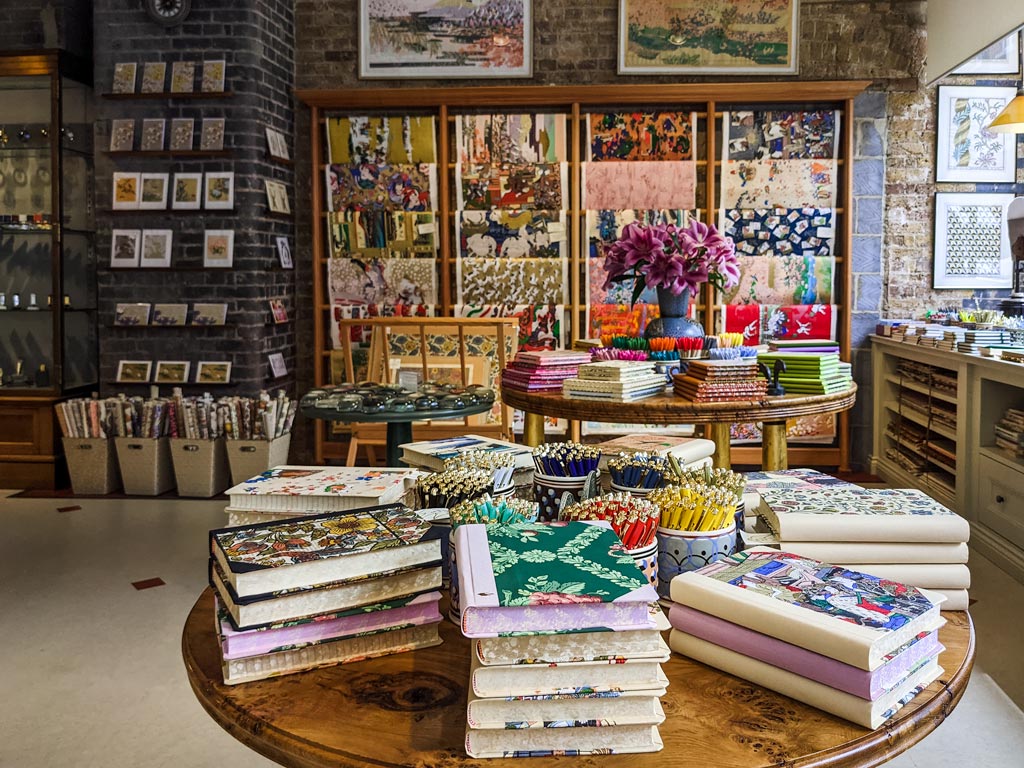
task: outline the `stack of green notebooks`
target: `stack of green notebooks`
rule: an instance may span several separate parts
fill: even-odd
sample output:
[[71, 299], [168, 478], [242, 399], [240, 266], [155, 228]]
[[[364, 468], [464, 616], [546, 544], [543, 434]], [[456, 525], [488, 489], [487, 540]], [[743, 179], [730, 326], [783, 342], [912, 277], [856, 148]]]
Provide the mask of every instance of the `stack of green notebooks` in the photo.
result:
[[841, 362], [837, 353], [783, 352], [758, 353], [758, 363], [765, 363], [771, 370], [776, 360], [785, 362], [786, 370], [779, 378], [779, 382], [789, 394], [828, 394], [845, 391], [852, 386], [852, 375], [850, 363]]

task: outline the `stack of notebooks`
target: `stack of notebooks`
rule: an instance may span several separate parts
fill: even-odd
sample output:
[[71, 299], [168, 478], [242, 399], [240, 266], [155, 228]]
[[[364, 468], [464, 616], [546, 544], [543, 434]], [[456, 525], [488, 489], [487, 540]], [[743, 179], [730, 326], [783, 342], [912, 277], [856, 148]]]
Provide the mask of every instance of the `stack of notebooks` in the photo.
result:
[[995, 444], [1015, 458], [1019, 459], [1024, 458], [1024, 410], [1009, 408], [1002, 418], [994, 425], [995, 439]]
[[840, 348], [838, 342], [828, 339], [794, 339], [788, 340], [774, 339], [768, 341], [769, 352], [804, 353], [839, 354]]
[[528, 523], [506, 526], [464, 525], [456, 529], [455, 539], [462, 604], [462, 632], [473, 640], [467, 718], [466, 751], [472, 758], [653, 752], [663, 748], [657, 727], [665, 717], [659, 700], [669, 683], [660, 666], [670, 655], [649, 609], [658, 596], [607, 523], [603, 522]]
[[957, 344], [957, 351], [963, 353], [981, 355], [981, 348], [996, 345], [1001, 345], [1003, 342], [1003, 334], [1001, 330], [997, 329], [989, 330], [964, 330], [964, 339]]
[[357, 467], [278, 466], [227, 490], [230, 505], [226, 508], [229, 526], [253, 525], [305, 515], [327, 512], [336, 512], [372, 506], [398, 503], [403, 501], [421, 473], [417, 470]]
[[476, 435], [468, 434], [462, 436], [409, 443], [402, 445], [402, 462], [407, 465], [436, 472], [444, 471], [446, 461], [457, 458], [463, 453], [480, 451], [493, 454], [510, 455], [514, 457], [516, 470], [533, 469], [532, 448], [512, 442]]
[[756, 513], [760, 523], [776, 537], [780, 550], [832, 563], [940, 593], [945, 597], [944, 610], [967, 610], [970, 581], [967, 543], [970, 531], [968, 522], [920, 491], [907, 489], [865, 489], [811, 469], [748, 473], [747, 491], [760, 495], [760, 503]]
[[529, 392], [561, 392], [563, 381], [577, 376], [580, 365], [590, 363], [591, 353], [562, 350], [542, 351], [517, 352], [513, 360], [502, 372], [502, 386], [518, 391]]
[[404, 506], [395, 505], [300, 518], [247, 527], [218, 529], [210, 532], [210, 582], [217, 596], [217, 625], [223, 657], [223, 677], [229, 685], [432, 646], [441, 643], [438, 633], [441, 574], [439, 540], [429, 537], [430, 526]]
[[666, 387], [666, 377], [654, 371], [653, 366], [648, 362], [611, 360], [584, 364], [579, 367], [578, 377], [567, 379], [563, 382], [563, 396], [572, 399], [589, 399], [613, 402], [632, 402], [663, 393]]
[[876, 729], [943, 673], [937, 658], [942, 649], [937, 632], [944, 622], [939, 613], [941, 598], [925, 591], [784, 552], [756, 549], [738, 553], [693, 572], [679, 574], [671, 584], [670, 647], [676, 652], [871, 729]]
[[848, 390], [852, 385], [852, 374], [850, 364], [841, 362], [838, 353], [820, 353], [788, 351], [780, 352], [758, 353], [757, 362], [766, 364], [769, 370], [773, 369], [775, 361], [780, 360], [785, 364], [786, 368], [779, 378], [779, 382], [789, 394], [829, 394]]
[[673, 375], [674, 393], [678, 396], [697, 402], [751, 401], [765, 399], [767, 382], [758, 377], [757, 362], [749, 359], [732, 359], [730, 360], [694, 360], [689, 362], [686, 373]]
[[621, 436], [596, 444], [595, 448], [602, 452], [599, 466], [602, 472], [606, 472], [609, 458], [624, 454], [645, 453], [667, 457], [671, 455], [685, 468], [694, 468], [705, 465], [712, 466], [711, 457], [716, 449], [713, 441], [701, 438], [683, 437], [650, 433], [642, 433]]

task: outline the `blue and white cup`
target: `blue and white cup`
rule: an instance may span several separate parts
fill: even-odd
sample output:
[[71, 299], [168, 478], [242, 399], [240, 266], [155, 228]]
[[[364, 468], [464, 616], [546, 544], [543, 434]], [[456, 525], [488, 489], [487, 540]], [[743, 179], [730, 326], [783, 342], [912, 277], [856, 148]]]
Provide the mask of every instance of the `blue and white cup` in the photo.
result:
[[736, 549], [736, 525], [734, 520], [728, 527], [715, 531], [682, 531], [663, 527], [659, 527], [657, 532], [658, 550], [658, 590], [660, 597], [670, 600], [670, 584], [673, 578], [682, 573], [696, 570], [734, 553]]

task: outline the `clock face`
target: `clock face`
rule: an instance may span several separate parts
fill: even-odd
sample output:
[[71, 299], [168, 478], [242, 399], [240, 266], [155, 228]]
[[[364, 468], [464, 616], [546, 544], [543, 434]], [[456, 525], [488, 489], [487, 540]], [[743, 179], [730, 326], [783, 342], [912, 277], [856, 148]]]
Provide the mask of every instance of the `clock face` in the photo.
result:
[[191, 11], [191, 0], [144, 0], [144, 5], [148, 15], [155, 21], [163, 25], [170, 26], [182, 23]]

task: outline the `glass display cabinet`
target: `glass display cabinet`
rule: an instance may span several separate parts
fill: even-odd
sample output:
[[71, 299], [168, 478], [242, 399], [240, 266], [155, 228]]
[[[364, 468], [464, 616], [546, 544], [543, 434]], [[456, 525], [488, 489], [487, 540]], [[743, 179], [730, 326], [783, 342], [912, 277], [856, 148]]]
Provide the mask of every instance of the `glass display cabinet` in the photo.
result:
[[40, 53], [0, 55], [0, 370], [0, 478], [5, 488], [52, 488], [60, 483], [64, 470], [53, 406], [64, 398], [88, 393], [97, 383], [97, 308], [95, 255], [93, 245], [93, 151], [91, 66], [62, 52], [50, 51]]

